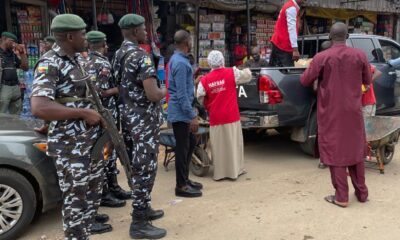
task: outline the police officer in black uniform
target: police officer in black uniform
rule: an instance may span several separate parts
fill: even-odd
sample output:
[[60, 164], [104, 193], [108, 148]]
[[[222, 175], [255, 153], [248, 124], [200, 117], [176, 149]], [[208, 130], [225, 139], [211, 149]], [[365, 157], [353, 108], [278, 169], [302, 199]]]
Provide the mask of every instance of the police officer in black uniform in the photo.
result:
[[4, 32], [1, 34], [0, 53], [0, 113], [19, 114], [22, 109], [22, 97], [20, 88], [20, 84], [17, 73], [17, 68], [21, 68], [22, 70], [27, 71], [28, 69], [28, 61], [25, 46], [17, 44], [17, 37], [12, 33], [8, 32]]

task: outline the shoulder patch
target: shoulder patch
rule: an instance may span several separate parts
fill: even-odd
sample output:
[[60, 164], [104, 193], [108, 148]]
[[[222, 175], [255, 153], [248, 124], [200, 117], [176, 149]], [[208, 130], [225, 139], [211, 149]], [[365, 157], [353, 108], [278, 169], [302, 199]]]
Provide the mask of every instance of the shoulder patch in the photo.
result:
[[146, 56], [144, 59], [144, 64], [147, 66], [152, 65], [152, 61], [150, 57]]
[[37, 72], [40, 73], [47, 73], [49, 68], [49, 64], [45, 62], [41, 62], [41, 64], [40, 62], [37, 68]]

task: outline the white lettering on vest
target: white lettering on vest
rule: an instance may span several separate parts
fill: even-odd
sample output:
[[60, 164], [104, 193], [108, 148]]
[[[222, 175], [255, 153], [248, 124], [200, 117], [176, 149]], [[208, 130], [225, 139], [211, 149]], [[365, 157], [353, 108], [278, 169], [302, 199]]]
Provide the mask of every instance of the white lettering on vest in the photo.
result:
[[239, 88], [238, 95], [239, 99], [241, 97], [243, 97], [247, 98], [247, 95], [243, 86], [237, 86], [237, 88]]
[[209, 88], [212, 88], [221, 86], [225, 84], [225, 80], [223, 79], [221, 80], [219, 80], [208, 84]]

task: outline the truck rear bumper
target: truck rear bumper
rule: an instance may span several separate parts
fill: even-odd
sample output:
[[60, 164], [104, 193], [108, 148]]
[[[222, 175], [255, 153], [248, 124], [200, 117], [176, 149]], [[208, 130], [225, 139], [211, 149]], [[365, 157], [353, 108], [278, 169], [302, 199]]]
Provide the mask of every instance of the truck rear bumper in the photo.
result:
[[241, 118], [242, 128], [246, 129], [251, 128], [274, 128], [279, 127], [279, 121], [278, 116], [276, 112], [258, 111], [244, 111], [239, 114], [241, 114]]

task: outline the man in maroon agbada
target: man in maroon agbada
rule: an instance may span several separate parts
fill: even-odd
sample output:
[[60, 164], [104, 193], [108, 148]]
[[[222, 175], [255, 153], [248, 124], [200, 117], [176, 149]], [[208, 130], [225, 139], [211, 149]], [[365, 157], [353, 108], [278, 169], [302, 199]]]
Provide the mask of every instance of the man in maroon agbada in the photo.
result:
[[368, 191], [365, 181], [364, 159], [366, 155], [366, 139], [361, 102], [362, 93], [361, 86], [363, 84], [367, 85], [371, 84], [371, 79], [370, 66], [365, 54], [362, 51], [346, 46], [346, 40], [348, 36], [347, 26], [342, 23], [337, 23], [332, 26], [330, 34], [330, 38], [333, 44], [331, 48], [316, 55], [309, 67], [301, 77], [301, 83], [305, 86], [312, 86], [314, 81], [318, 80], [317, 99], [318, 144], [321, 161], [330, 167], [331, 176], [333, 185], [336, 191], [335, 195], [325, 197], [325, 200], [341, 207], [347, 207], [348, 203], [348, 196], [347, 169], [351, 178], [358, 201], [363, 202], [367, 201], [368, 195]]

